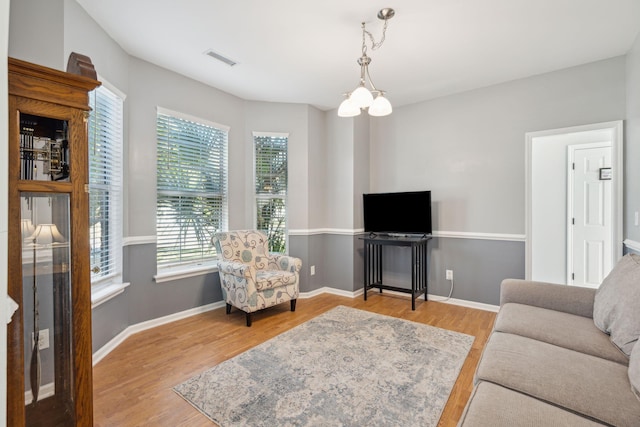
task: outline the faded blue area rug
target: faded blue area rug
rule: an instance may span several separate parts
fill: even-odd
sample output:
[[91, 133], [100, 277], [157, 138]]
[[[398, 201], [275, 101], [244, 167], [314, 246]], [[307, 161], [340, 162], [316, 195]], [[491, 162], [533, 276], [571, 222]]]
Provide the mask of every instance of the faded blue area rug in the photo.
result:
[[331, 310], [200, 374], [175, 387], [176, 392], [213, 421], [224, 427], [241, 426], [436, 426], [475, 337], [417, 323], [342, 306]]

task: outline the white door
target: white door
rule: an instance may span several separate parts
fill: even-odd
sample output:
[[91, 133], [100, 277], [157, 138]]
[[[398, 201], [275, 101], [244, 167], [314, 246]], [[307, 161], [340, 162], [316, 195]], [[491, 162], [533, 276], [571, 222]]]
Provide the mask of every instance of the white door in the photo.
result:
[[575, 145], [569, 146], [569, 194], [570, 192], [568, 215], [568, 271], [567, 284], [597, 288], [612, 268], [612, 197], [611, 142], [601, 143]]

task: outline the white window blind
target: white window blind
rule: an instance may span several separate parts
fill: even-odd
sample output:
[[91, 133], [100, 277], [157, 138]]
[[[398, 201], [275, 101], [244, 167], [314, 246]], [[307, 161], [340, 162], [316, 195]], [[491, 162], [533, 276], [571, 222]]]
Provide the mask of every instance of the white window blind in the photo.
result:
[[90, 217], [90, 254], [92, 283], [95, 284], [111, 278], [121, 273], [122, 251], [122, 233], [121, 229], [122, 215], [122, 157], [123, 135], [123, 98], [101, 85], [89, 94], [92, 110], [89, 117], [89, 195]]
[[226, 229], [227, 219], [227, 158], [228, 128], [158, 108], [157, 121], [157, 263], [159, 268], [188, 264], [195, 264], [215, 259], [215, 248], [210, 244], [213, 233]]
[[288, 161], [287, 151], [288, 141], [288, 135], [254, 133], [255, 161], [255, 181], [256, 227], [267, 234], [269, 243], [269, 251], [281, 253], [286, 253], [287, 233], [287, 195]]

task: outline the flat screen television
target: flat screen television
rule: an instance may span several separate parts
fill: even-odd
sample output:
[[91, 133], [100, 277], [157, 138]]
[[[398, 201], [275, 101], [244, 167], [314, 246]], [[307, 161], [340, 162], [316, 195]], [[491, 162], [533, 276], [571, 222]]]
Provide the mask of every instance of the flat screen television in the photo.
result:
[[378, 193], [363, 194], [363, 203], [364, 225], [365, 232], [384, 234], [432, 234], [431, 205], [431, 191], [415, 191], [413, 192]]

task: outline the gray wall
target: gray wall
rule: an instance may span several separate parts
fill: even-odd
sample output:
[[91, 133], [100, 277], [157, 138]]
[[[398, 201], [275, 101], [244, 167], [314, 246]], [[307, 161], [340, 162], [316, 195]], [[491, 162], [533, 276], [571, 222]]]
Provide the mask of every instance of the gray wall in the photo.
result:
[[47, 1], [39, 0], [11, 0], [10, 6], [9, 47], [8, 52], [9, 56], [60, 70], [66, 69], [66, 61], [64, 55], [64, 20], [65, 0], [51, 0]]
[[[91, 56], [99, 75], [127, 94], [125, 105], [125, 237], [155, 237], [155, 118], [157, 105], [229, 126], [229, 228], [252, 227], [252, 130], [290, 133], [290, 253], [302, 257], [301, 291], [310, 292], [326, 285], [351, 292], [362, 287], [362, 244], [356, 233], [362, 227], [361, 194], [370, 191], [399, 191], [428, 188], [434, 192], [434, 230], [473, 233], [524, 234], [524, 133], [532, 131], [619, 119], [627, 116], [627, 235], [640, 239], [637, 227], [630, 234], [629, 213], [639, 209], [638, 172], [629, 172], [640, 151], [640, 73], [638, 41], [627, 59], [620, 57], [398, 108], [389, 117], [370, 119], [365, 114], [353, 119], [339, 119], [334, 111], [322, 112], [310, 106], [247, 101], [127, 55], [73, 0], [16, 0], [12, 1], [9, 54], [13, 56], [64, 70], [69, 52], [74, 51]], [[146, 243], [124, 247], [124, 279], [132, 284], [121, 294], [93, 310], [94, 349], [98, 349], [129, 325], [217, 301], [221, 298], [216, 273], [159, 284], [155, 283], [155, 244]], [[505, 277], [524, 277], [524, 242], [439, 237], [431, 243], [430, 293], [446, 295], [450, 287], [442, 271], [454, 268], [455, 283], [454, 298], [497, 304], [499, 281]], [[389, 257], [389, 277], [406, 284], [406, 257], [401, 253]], [[50, 31], [24, 34], [33, 23], [42, 21]], [[308, 266], [316, 265], [316, 275], [310, 276]]]
[[[309, 108], [314, 108], [301, 104], [282, 104], [262, 102], [246, 102], [243, 142], [245, 146], [245, 156], [243, 162], [247, 184], [243, 190], [246, 197], [246, 218], [244, 223], [251, 227], [255, 224], [253, 195], [255, 190], [253, 186], [253, 132], [276, 132], [289, 134], [288, 145], [288, 192], [287, 196], [288, 224], [289, 229], [308, 229], [309, 185], [309, 176], [308, 172], [309, 158], [309, 147], [308, 118]], [[231, 169], [236, 167], [236, 163], [232, 163], [230, 158], [229, 164]]]
[[626, 90], [627, 94], [626, 103], [625, 146], [625, 183], [624, 196], [625, 202], [624, 237], [640, 243], [640, 227], [634, 224], [634, 213], [640, 211], [640, 88], [640, 33], [627, 57], [626, 68]]
[[[388, 117], [371, 121], [371, 190], [376, 192], [430, 189], [432, 193], [434, 231], [446, 234], [456, 233], [512, 235], [525, 235], [525, 133], [541, 130], [615, 120], [625, 118], [625, 57], [610, 59], [398, 108]], [[504, 277], [524, 278], [524, 241], [465, 239], [438, 237], [430, 243], [430, 293], [448, 296], [449, 282], [444, 280], [444, 269], [454, 269], [455, 286], [452, 298], [495, 304], [499, 302], [499, 283]], [[405, 286], [408, 281], [402, 274], [404, 260], [390, 258], [388, 268]]]
[[535, 131], [623, 119], [625, 115], [625, 57], [611, 59], [510, 82], [399, 108], [382, 120], [372, 120], [371, 187], [372, 191], [385, 191], [430, 189], [435, 206], [433, 217], [434, 230], [444, 231], [525, 234], [525, 133]]

